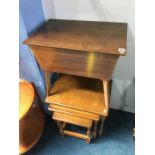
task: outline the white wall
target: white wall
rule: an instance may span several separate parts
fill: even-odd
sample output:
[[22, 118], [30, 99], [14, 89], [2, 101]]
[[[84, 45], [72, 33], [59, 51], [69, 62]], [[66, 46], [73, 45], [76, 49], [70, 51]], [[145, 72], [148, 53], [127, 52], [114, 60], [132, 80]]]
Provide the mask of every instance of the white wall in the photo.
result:
[[134, 8], [135, 10], [134, 4], [134, 0], [42, 0], [43, 7], [46, 20], [47, 19], [53, 18], [60, 19], [69, 19], [80, 20], [101, 21], [124, 22], [128, 23], [128, 34], [127, 49], [128, 51], [127, 56], [123, 57], [120, 58], [113, 76], [113, 83], [111, 103], [111, 107], [116, 109], [120, 109], [125, 111], [134, 112], [134, 80], [135, 72], [134, 68], [135, 62], [135, 49], [134, 40], [135, 40], [134, 36], [135, 32], [134, 27]]

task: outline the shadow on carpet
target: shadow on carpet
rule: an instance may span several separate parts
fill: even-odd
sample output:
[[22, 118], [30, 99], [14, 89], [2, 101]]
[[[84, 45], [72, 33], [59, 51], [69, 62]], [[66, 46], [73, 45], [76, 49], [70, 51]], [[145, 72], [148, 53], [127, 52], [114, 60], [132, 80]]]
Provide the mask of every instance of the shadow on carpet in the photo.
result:
[[84, 140], [72, 137], [66, 136], [64, 138], [59, 135], [58, 130], [55, 123], [52, 121], [51, 116], [47, 115], [45, 121], [45, 126], [44, 131], [38, 143], [28, 152], [24, 155], [134, 155], [135, 153], [135, 148], [133, 139], [132, 134], [134, 118], [134, 114], [111, 109], [109, 115], [110, 116], [106, 119], [104, 127], [103, 136], [99, 137], [98, 137], [90, 144], [86, 144]]

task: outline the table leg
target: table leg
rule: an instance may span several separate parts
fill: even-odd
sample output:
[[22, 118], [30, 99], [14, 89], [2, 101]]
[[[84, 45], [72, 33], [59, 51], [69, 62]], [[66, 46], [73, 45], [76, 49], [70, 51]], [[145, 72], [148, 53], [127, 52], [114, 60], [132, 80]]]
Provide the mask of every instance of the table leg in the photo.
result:
[[57, 121], [57, 126], [59, 127], [59, 131], [61, 135], [61, 136], [65, 137], [64, 136], [63, 123], [64, 122]]
[[99, 136], [102, 136], [103, 132], [104, 123], [105, 117], [102, 116], [100, 122], [101, 120], [100, 124], [99, 133], [98, 131]]
[[90, 143], [92, 135], [91, 134], [91, 128], [88, 128], [87, 130], [87, 134], [88, 138], [86, 139], [86, 143]]
[[50, 94], [50, 89], [51, 83], [50, 79], [51, 77], [51, 73], [47, 72], [43, 73], [45, 74], [45, 78], [46, 88], [46, 96], [49, 96]]
[[97, 134], [97, 128], [98, 122], [96, 121], [94, 121], [94, 128], [93, 133], [93, 137], [96, 138]]

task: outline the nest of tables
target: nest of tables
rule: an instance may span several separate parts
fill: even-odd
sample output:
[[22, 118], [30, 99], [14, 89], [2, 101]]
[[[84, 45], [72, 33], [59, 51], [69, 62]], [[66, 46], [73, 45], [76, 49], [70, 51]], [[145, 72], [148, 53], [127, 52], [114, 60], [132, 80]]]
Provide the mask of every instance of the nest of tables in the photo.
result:
[[[49, 96], [45, 100], [48, 104], [48, 109], [53, 112], [52, 118], [56, 121], [59, 128], [60, 133], [62, 136], [67, 135], [68, 135], [80, 138], [85, 139], [87, 143], [90, 143], [91, 139], [96, 137], [98, 133], [100, 136], [102, 133], [103, 127], [103, 123], [104, 119], [107, 115], [108, 108], [105, 103], [105, 99], [104, 95], [103, 84], [101, 80], [83, 77], [64, 74], [60, 74], [57, 79], [53, 86], [50, 88], [50, 92]], [[87, 129], [87, 130], [86, 134], [77, 133], [77, 132], [67, 130], [67, 124], [71, 124], [83, 127]]]

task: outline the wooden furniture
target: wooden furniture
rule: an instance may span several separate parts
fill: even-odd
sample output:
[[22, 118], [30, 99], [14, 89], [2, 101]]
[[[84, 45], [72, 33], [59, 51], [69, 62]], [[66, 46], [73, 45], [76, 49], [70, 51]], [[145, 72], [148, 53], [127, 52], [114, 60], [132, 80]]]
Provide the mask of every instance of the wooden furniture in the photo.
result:
[[44, 119], [43, 114], [39, 106], [33, 104], [34, 99], [35, 95], [35, 91], [34, 90], [33, 85], [28, 82], [24, 80], [20, 80], [19, 85], [19, 154], [22, 154], [26, 152], [34, 146], [39, 139], [42, 133], [44, 125]]
[[106, 111], [108, 110], [104, 101], [104, 94], [103, 90], [102, 81], [101, 80], [93, 79], [82, 77], [70, 75], [63, 74], [61, 75], [60, 75], [54, 84], [51, 88], [50, 92], [50, 96], [47, 97], [45, 101], [45, 102], [59, 105], [70, 108], [84, 111], [101, 115], [107, 115], [107, 113]]
[[[95, 137], [96, 137], [97, 133], [96, 132], [97, 128], [97, 124], [100, 119], [101, 115], [105, 116], [108, 110], [103, 101], [104, 101], [104, 95], [103, 91], [102, 82], [101, 80], [87, 78], [70, 75], [60, 74], [58, 78], [52, 87], [50, 92], [50, 96], [46, 98], [45, 103], [46, 101], [49, 105], [49, 110], [56, 112], [60, 112], [72, 116], [70, 119], [74, 116], [76, 117], [80, 117], [80, 122], [84, 119], [88, 119], [92, 121], [95, 126], [91, 137]], [[90, 142], [91, 138], [86, 142]], [[94, 127], [90, 126], [91, 130]]]
[[[108, 116], [110, 92], [109, 89], [109, 82], [112, 78], [113, 72], [119, 57], [120, 56], [126, 55], [127, 23], [98, 22], [84, 21], [62, 20], [56, 20], [52, 19], [47, 21], [41, 28], [24, 41], [24, 43], [29, 45], [31, 49], [41, 68], [45, 71], [46, 87], [47, 96], [45, 100], [48, 104], [50, 110], [54, 111], [54, 114], [60, 113], [64, 115], [73, 115], [73, 116], [91, 120], [97, 123], [93, 123], [94, 130], [93, 131], [97, 131], [98, 122], [100, 122], [99, 133], [101, 136], [103, 129], [103, 123], [106, 116]], [[51, 88], [50, 73], [53, 72], [62, 73], [64, 74], [59, 76], [55, 84]], [[60, 125], [61, 124], [65, 124], [64, 120], [61, 120], [59, 125], [61, 131], [62, 133], [64, 125]], [[94, 137], [95, 137], [96, 133], [94, 132]]]
[[[52, 118], [57, 121], [57, 123], [59, 127], [60, 132], [63, 137], [64, 133], [66, 135], [68, 135], [76, 137], [83, 139], [85, 139], [87, 143], [90, 143], [91, 138], [92, 134], [91, 136], [91, 130], [93, 121], [90, 119], [88, 119], [76, 116], [69, 114], [65, 114], [62, 112], [63, 113], [58, 112], [54, 112], [53, 116]], [[86, 134], [83, 134], [72, 131], [66, 130], [65, 127], [67, 123], [80, 126], [86, 128], [87, 128], [87, 130]]]

